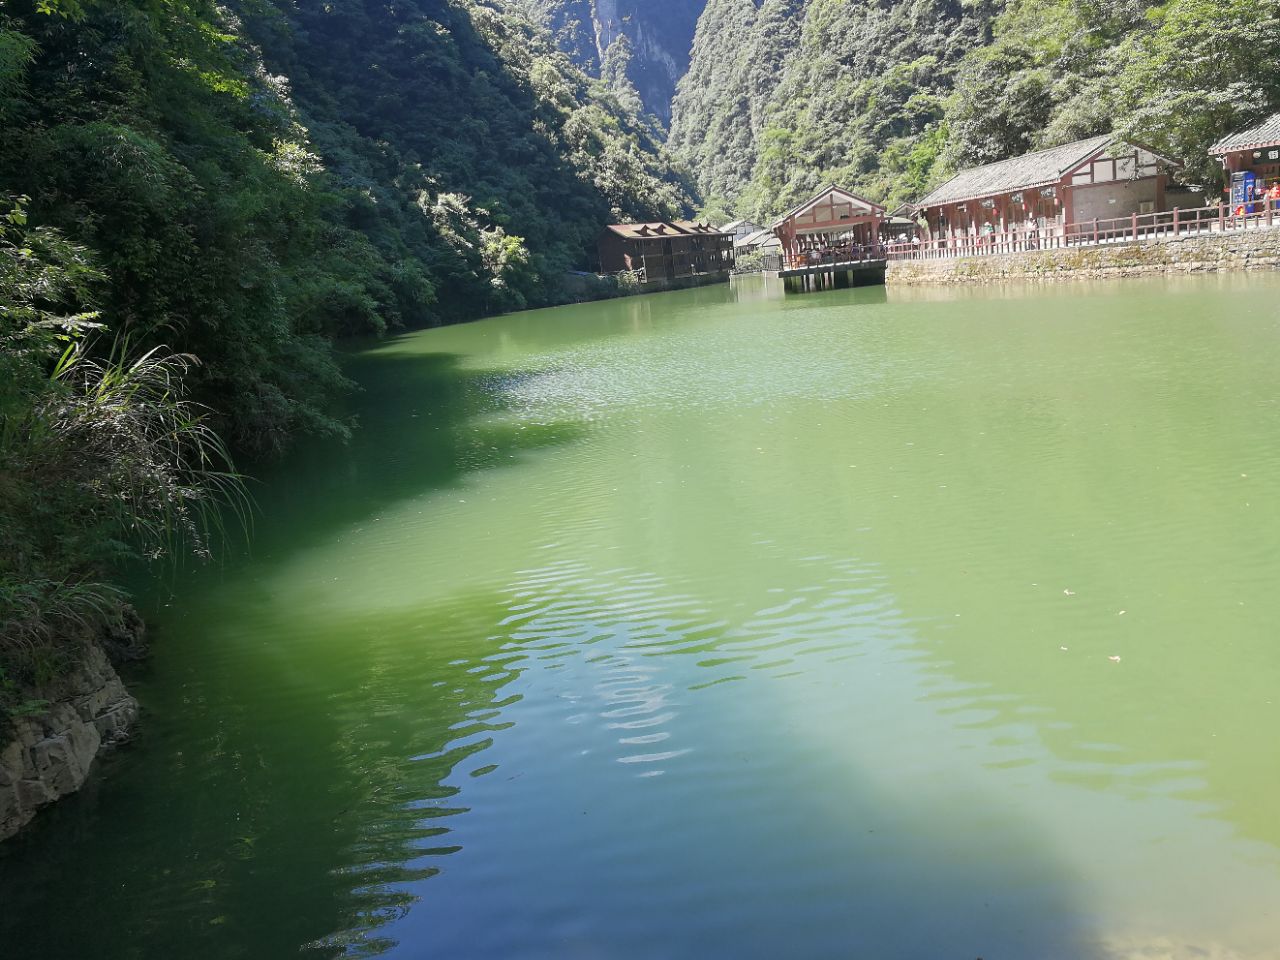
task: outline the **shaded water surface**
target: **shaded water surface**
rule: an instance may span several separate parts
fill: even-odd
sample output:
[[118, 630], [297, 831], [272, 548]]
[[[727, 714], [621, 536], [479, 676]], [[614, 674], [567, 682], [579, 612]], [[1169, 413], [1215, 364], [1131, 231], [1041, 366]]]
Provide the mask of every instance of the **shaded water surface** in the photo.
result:
[[148, 710], [135, 744], [111, 758], [90, 787], [0, 854], [0, 944], [6, 958], [261, 958], [384, 954], [407, 958], [1248, 958], [1280, 958], [1280, 390], [1280, 277], [1254, 276], [1196, 281], [935, 292], [864, 289], [785, 298], [761, 282], [538, 312], [401, 337], [353, 359], [362, 429], [349, 447], [314, 446], [265, 476], [254, 553], [190, 575], [150, 602], [156, 655], [131, 682]]

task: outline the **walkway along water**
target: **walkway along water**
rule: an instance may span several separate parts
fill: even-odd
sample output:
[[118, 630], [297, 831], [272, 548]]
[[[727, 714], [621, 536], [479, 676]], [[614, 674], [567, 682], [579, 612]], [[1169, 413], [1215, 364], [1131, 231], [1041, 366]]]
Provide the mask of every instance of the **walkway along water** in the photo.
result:
[[1280, 223], [1273, 227], [1257, 226], [1248, 229], [1198, 232], [1149, 237], [1136, 242], [1125, 239], [1044, 250], [986, 254], [980, 256], [890, 260], [885, 281], [893, 286], [926, 283], [995, 283], [1013, 280], [1048, 281], [1090, 280], [1151, 275], [1230, 272], [1245, 270], [1280, 270]]
[[886, 247], [885, 254], [891, 260], [933, 259], [998, 255], [1019, 252], [1062, 249], [1118, 243], [1134, 243], [1144, 240], [1236, 233], [1249, 230], [1268, 229], [1280, 224], [1280, 201], [1263, 198], [1239, 210], [1226, 203], [1210, 206], [1105, 219], [1097, 219], [1060, 226], [1051, 223], [1043, 227], [1023, 226], [989, 234], [966, 234], [938, 240], [923, 240], [919, 244], [903, 243]]
[[[1098, 278], [1102, 276], [1260, 268], [1276, 266], [1276, 232], [1280, 225], [1279, 199], [1267, 198], [1234, 207], [1222, 202], [1216, 206], [1093, 220], [1083, 223], [1028, 225], [986, 234], [964, 233], [937, 240], [872, 242], [882, 220], [883, 208], [832, 186], [779, 220], [773, 227], [783, 241], [782, 253], [768, 255], [763, 265], [766, 275], [781, 281], [788, 292], [801, 292], [879, 283], [953, 282], [1019, 278]], [[918, 269], [904, 265], [935, 262], [946, 264], [936, 269]]]
[[844, 260], [813, 255], [811, 261], [788, 268], [779, 257], [765, 264], [766, 275], [783, 279], [786, 291], [795, 292], [841, 288], [867, 283], [902, 285], [926, 283], [988, 283], [1014, 280], [1057, 281], [1167, 274], [1280, 269], [1280, 217], [1273, 209], [1261, 210], [1250, 216], [1213, 216], [1181, 217], [1177, 211], [1159, 216], [1166, 220], [1130, 221], [1127, 229], [1121, 233], [1115, 221], [1096, 224], [1098, 242], [1092, 242], [1096, 231], [1069, 230], [1066, 236], [1079, 238], [1068, 242], [1064, 239], [1041, 248], [1018, 239], [975, 247], [957, 247], [944, 254], [923, 254], [891, 248], [859, 250], [862, 259]]

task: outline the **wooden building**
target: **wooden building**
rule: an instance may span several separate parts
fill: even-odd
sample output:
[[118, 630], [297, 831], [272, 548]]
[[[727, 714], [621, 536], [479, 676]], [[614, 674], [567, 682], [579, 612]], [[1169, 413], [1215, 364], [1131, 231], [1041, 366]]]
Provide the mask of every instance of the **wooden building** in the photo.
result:
[[861, 261], [876, 252], [880, 243], [880, 228], [885, 216], [885, 208], [836, 186], [829, 186], [812, 198], [793, 209], [773, 224], [772, 230], [781, 243], [784, 262], [787, 267], [797, 267], [811, 264]]
[[963, 171], [911, 205], [924, 222], [927, 243], [948, 247], [977, 245], [987, 236], [1027, 235], [1052, 236], [1062, 233], [1067, 225], [1164, 211], [1166, 207], [1166, 183], [1171, 162], [1150, 151], [1105, 134]]
[[723, 273], [733, 268], [734, 260], [733, 235], [722, 232], [708, 224], [689, 221], [667, 221], [651, 223], [610, 225], [603, 230], [597, 242], [601, 272], [643, 271], [647, 281], [676, 280], [685, 277]]

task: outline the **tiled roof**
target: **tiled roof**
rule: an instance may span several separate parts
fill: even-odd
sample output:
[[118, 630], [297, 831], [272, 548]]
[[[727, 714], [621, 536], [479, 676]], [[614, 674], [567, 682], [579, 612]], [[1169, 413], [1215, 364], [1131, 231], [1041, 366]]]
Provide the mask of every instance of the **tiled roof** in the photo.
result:
[[683, 220], [673, 222], [673, 225], [678, 227], [687, 233], [695, 235], [716, 235], [721, 234], [725, 232], [713, 226], [708, 222], [701, 222]]
[[716, 228], [707, 223], [698, 223], [690, 221], [661, 222], [607, 225], [606, 229], [628, 239], [707, 235], [716, 235], [720, 233]]
[[1256, 148], [1280, 144], [1280, 111], [1249, 128], [1237, 131], [1222, 138], [1210, 148], [1209, 153], [1216, 156], [1237, 150]]
[[759, 246], [766, 240], [773, 236], [772, 230], [768, 229], [760, 229], [737, 241], [739, 246]]
[[744, 226], [748, 226], [758, 230], [759, 226], [750, 220], [744, 219], [737, 219], [720, 227], [720, 231], [726, 233], [734, 232], [738, 228]]
[[664, 236], [668, 237], [684, 235], [684, 232], [670, 223], [662, 222], [647, 223], [617, 224], [608, 225], [606, 229], [625, 238], [649, 237]]
[[1113, 138], [1109, 135], [1102, 135], [1027, 154], [1013, 158], [962, 171], [915, 203], [918, 208], [979, 198], [1057, 182], [1067, 172], [1111, 142]]

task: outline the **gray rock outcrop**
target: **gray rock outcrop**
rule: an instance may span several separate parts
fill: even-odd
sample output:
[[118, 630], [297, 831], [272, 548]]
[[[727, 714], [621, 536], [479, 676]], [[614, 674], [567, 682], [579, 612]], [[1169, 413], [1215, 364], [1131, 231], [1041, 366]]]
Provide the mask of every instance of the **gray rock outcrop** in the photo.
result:
[[40, 715], [14, 719], [7, 728], [0, 730], [0, 841], [10, 837], [28, 823], [41, 808], [79, 789], [89, 774], [95, 758], [103, 748], [126, 739], [138, 713], [138, 703], [130, 696], [101, 647], [89, 644], [78, 666], [41, 693], [50, 702]]

